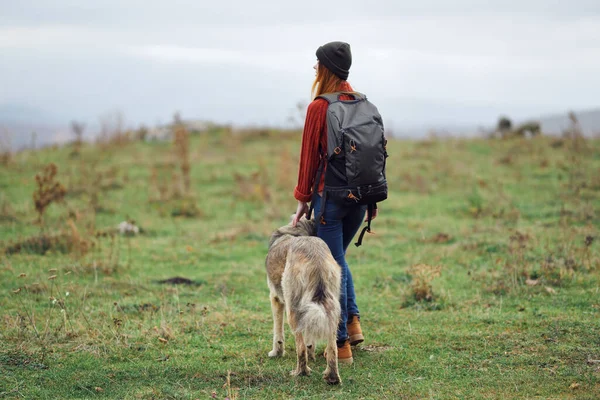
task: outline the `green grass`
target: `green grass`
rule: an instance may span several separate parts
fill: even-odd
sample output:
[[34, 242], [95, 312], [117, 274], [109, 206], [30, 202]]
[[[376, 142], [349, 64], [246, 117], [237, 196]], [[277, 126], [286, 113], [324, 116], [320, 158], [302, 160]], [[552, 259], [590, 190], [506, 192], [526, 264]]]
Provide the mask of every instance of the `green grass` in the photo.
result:
[[[557, 147], [552, 139], [516, 140], [484, 140], [390, 141], [388, 167], [390, 193], [361, 248], [350, 247], [347, 258], [353, 273], [366, 341], [354, 351], [354, 365], [341, 368], [342, 386], [329, 388], [321, 378], [326, 360], [318, 356], [311, 377], [289, 377], [295, 362], [293, 340], [286, 325], [286, 357], [269, 359], [272, 321], [264, 265], [270, 232], [288, 221], [296, 206], [293, 197], [301, 134], [269, 132], [232, 137], [223, 132], [192, 136], [190, 151], [192, 192], [187, 200], [163, 198], [160, 202], [156, 180], [172, 189], [179, 180], [177, 167], [162, 167], [153, 179], [153, 166], [177, 163], [171, 143], [133, 143], [121, 146], [86, 146], [76, 155], [70, 146], [16, 154], [8, 165], [0, 166], [0, 250], [43, 234], [63, 234], [69, 242], [40, 255], [32, 245], [0, 258], [0, 398], [53, 399], [225, 399], [337, 398], [376, 399], [507, 399], [599, 399], [600, 393], [600, 353], [600, 156], [600, 141], [588, 141], [584, 151], [576, 151], [568, 141]], [[50, 205], [39, 227], [32, 201], [36, 175], [51, 161], [58, 166], [57, 179], [70, 190], [64, 203]], [[416, 301], [414, 289], [419, 280], [410, 266], [441, 266], [441, 277], [423, 275], [420, 283], [433, 294], [432, 301]], [[135, 237], [99, 236], [131, 217], [144, 229]], [[94, 245], [85, 255], [69, 250], [75, 240], [67, 219], [72, 218], [79, 239]], [[156, 281], [177, 276], [192, 279], [196, 286], [164, 285]], [[173, 217], [174, 211], [189, 208], [192, 203], [200, 213], [195, 218]]]

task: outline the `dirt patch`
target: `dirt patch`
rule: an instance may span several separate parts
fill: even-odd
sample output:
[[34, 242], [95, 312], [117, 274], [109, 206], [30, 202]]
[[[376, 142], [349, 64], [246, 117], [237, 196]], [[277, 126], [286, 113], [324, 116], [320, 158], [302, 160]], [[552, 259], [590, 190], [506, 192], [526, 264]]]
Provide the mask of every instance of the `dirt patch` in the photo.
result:
[[177, 276], [170, 278], [166, 279], [157, 281], [157, 283], [162, 284], [183, 285], [195, 286], [199, 286], [205, 283], [206, 282], [200, 281], [194, 281], [187, 278]]
[[424, 242], [429, 243], [439, 243], [439, 244], [452, 242], [453, 240], [452, 236], [446, 233], [439, 232], [433, 236], [424, 240]]
[[383, 345], [369, 345], [365, 346], [360, 346], [360, 351], [371, 352], [383, 352], [388, 351], [393, 349], [393, 346]]

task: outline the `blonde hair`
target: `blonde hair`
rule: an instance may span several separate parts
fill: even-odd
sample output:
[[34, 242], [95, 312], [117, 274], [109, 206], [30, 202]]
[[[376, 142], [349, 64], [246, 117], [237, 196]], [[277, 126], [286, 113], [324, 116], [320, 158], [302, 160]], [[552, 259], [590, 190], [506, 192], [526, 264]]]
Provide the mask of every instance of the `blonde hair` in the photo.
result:
[[319, 62], [317, 71], [317, 75], [313, 83], [311, 93], [313, 99], [323, 94], [328, 93], [332, 93], [338, 91], [340, 85], [344, 80], [335, 75], [334, 73]]

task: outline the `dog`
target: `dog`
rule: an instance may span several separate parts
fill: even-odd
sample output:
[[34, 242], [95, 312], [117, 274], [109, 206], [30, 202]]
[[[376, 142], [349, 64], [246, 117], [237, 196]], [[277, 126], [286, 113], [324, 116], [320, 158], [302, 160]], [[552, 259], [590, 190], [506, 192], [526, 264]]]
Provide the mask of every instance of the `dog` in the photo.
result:
[[273, 349], [268, 353], [269, 357], [279, 357], [284, 355], [284, 308], [287, 315], [289, 325], [295, 336], [297, 359], [297, 368], [291, 371], [291, 375], [309, 375], [311, 370], [308, 366], [308, 357], [315, 361], [315, 346], [318, 341], [327, 341], [326, 350], [327, 367], [322, 375], [328, 384], [341, 384], [341, 379], [338, 370], [338, 352], [336, 342], [336, 334], [341, 312], [339, 300], [341, 281], [341, 269], [324, 241], [316, 236], [316, 225], [314, 220], [308, 220], [303, 216], [294, 228], [291, 223], [276, 230], [271, 236], [266, 261], [267, 282], [270, 290], [270, 296], [273, 319]]

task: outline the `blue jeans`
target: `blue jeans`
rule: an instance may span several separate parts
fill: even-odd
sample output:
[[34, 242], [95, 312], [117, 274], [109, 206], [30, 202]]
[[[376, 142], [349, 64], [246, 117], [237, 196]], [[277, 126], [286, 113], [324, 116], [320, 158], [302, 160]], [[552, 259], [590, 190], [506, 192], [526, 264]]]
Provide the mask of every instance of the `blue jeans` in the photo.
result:
[[[340, 206], [329, 200], [326, 203], [323, 217], [326, 223], [322, 224], [318, 221], [317, 236], [325, 241], [335, 259], [341, 267], [342, 272], [340, 301], [341, 309], [341, 316], [337, 333], [337, 343], [341, 344], [348, 339], [347, 325], [348, 315], [359, 315], [351, 272], [345, 259], [346, 250], [359, 229], [365, 217], [366, 207], [358, 205], [349, 207]], [[314, 215], [317, 216], [321, 208], [321, 197], [317, 195], [314, 200]]]

